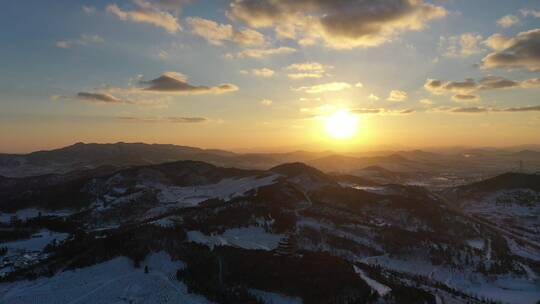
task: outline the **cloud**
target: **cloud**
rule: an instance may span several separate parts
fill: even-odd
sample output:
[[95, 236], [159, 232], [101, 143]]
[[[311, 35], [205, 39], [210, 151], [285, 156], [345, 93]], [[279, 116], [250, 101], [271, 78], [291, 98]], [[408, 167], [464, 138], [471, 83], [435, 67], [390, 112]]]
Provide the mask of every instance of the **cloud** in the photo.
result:
[[505, 108], [498, 111], [509, 112], [527, 112], [540, 111], [540, 105], [536, 106], [532, 106], [520, 107], [513, 107]]
[[67, 40], [57, 41], [56, 43], [56, 47], [60, 48], [67, 49], [71, 48], [75, 46], [87, 46], [93, 44], [99, 44], [104, 43], [104, 39], [98, 35], [96, 35], [82, 34], [79, 39]]
[[392, 90], [389, 94], [388, 98], [386, 99], [389, 101], [397, 102], [401, 102], [407, 99], [407, 93], [403, 91], [397, 90]]
[[297, 50], [293, 48], [287, 47], [277, 47], [279, 48], [259, 49], [250, 49], [244, 50], [236, 54], [227, 54], [226, 57], [231, 58], [244, 58], [248, 57], [253, 58], [261, 58], [275, 55], [290, 54], [296, 52]]
[[501, 89], [510, 88], [523, 87], [523, 84], [528, 83], [534, 87], [534, 79], [526, 80], [522, 83], [504, 78], [505, 77], [488, 76], [481, 79], [478, 86], [478, 89], [483, 90]]
[[540, 29], [534, 29], [524, 32], [522, 32], [513, 37], [506, 37], [500, 34], [495, 34], [489, 37], [484, 43], [495, 51], [482, 58], [481, 67], [488, 69], [494, 68], [513, 69], [525, 69], [531, 71], [540, 71]]
[[303, 91], [310, 94], [314, 94], [326, 92], [334, 92], [343, 90], [351, 88], [351, 85], [347, 83], [343, 82], [330, 82], [332, 83], [327, 83], [311, 86], [305, 86], [294, 89], [294, 90], [299, 91]]
[[460, 81], [444, 81], [433, 79], [428, 79], [424, 85], [424, 88], [434, 94], [439, 95], [450, 92], [461, 94], [465, 94], [476, 91], [478, 88], [478, 84], [474, 80], [469, 78], [464, 81], [458, 82]]
[[297, 63], [289, 65], [286, 69], [293, 72], [288, 74], [288, 78], [293, 79], [318, 78], [324, 77], [327, 69], [331, 69], [334, 67], [329, 65], [324, 65], [320, 63], [316, 62], [304, 62], [302, 63]]
[[367, 97], [371, 100], [376, 101], [380, 99], [377, 95], [373, 94], [371, 94]]
[[498, 107], [500, 108], [493, 107], [469, 107], [447, 108], [436, 108], [432, 111], [439, 112], [455, 113], [468, 114], [494, 113], [505, 113], [528, 112], [540, 112], [540, 105], [536, 106], [512, 107]]
[[424, 88], [433, 94], [440, 95], [448, 93], [453, 93], [457, 94], [454, 99], [461, 100], [472, 100], [476, 99], [471, 97], [473, 93], [483, 90], [508, 89], [513, 88], [520, 88], [524, 89], [540, 87], [540, 78], [527, 79], [522, 81], [516, 81], [497, 76], [488, 76], [481, 79], [477, 82], [473, 79], [469, 78], [463, 81], [444, 81], [433, 79], [429, 79], [424, 83]]
[[475, 102], [480, 100], [480, 97], [476, 95], [472, 94], [457, 94], [453, 96], [452, 95], [452, 99], [455, 101], [460, 102]]
[[132, 10], [124, 10], [115, 4], [111, 4], [106, 7], [106, 11], [114, 15], [123, 21], [129, 21], [137, 23], [147, 23], [164, 29], [169, 33], [174, 34], [182, 29], [178, 21], [177, 17], [171, 14], [170, 10], [174, 10], [178, 12], [181, 1], [175, 1], [171, 0], [167, 1], [157, 1], [151, 2], [143, 0], [134, 0], [136, 8]]
[[529, 79], [521, 82], [521, 87], [526, 88], [535, 88], [540, 87], [540, 78], [532, 78], [534, 79]]
[[489, 108], [479, 107], [467, 107], [463, 108], [454, 108], [449, 110], [449, 112], [456, 113], [485, 113], [490, 111], [490, 109]]
[[434, 104], [434, 102], [430, 99], [426, 98], [422, 98], [424, 99], [419, 100], [419, 104], [420, 103], [426, 106], [430, 106]]
[[402, 32], [422, 30], [429, 21], [446, 16], [447, 11], [442, 7], [426, 3], [422, 0], [389, 0], [369, 1], [347, 0], [332, 1], [324, 0], [301, 0], [297, 1], [283, 0], [233, 0], [228, 15], [231, 19], [244, 22], [249, 25], [256, 28], [274, 28], [279, 38], [297, 39], [301, 45], [310, 45], [322, 40], [326, 46], [333, 48], [341, 48], [368, 47], [377, 46], [394, 38]]
[[271, 106], [273, 103], [273, 101], [269, 99], [263, 99], [262, 101], [261, 99], [261, 104], [265, 106]]
[[245, 29], [238, 31], [235, 30], [231, 24], [220, 24], [214, 21], [198, 17], [191, 17], [186, 19], [191, 28], [193, 34], [194, 34], [204, 38], [210, 43], [214, 45], [221, 45], [226, 41], [231, 41], [243, 45], [261, 45], [265, 44], [265, 39], [264, 35], [257, 31], [250, 29]]
[[483, 38], [481, 35], [474, 33], [465, 33], [459, 36], [440, 37], [439, 44], [439, 48], [443, 50], [443, 55], [449, 57], [466, 57], [484, 52], [480, 45]]
[[[411, 114], [416, 112], [416, 110], [408, 108], [404, 109], [373, 108], [354, 108], [347, 110], [347, 111], [353, 114], [360, 115], [406, 115]], [[300, 113], [307, 114], [309, 118], [320, 118], [325, 117], [338, 109], [333, 105], [328, 104], [324, 104], [319, 106], [308, 108], [300, 108]]]
[[524, 17], [532, 16], [538, 18], [540, 18], [540, 10], [526, 9], [521, 9], [520, 12]]
[[369, 114], [390, 115], [406, 115], [411, 114], [416, 112], [416, 110], [414, 109], [395, 109], [375, 108], [359, 108], [351, 110], [352, 113], [357, 114], [367, 115]]
[[274, 70], [267, 68], [263, 68], [259, 69], [252, 69], [251, 71], [253, 75], [260, 77], [270, 77], [274, 76], [275, 72]]
[[164, 108], [168, 105], [162, 100], [157, 100], [145, 98], [146, 99], [134, 99], [119, 97], [115, 96], [110, 93], [104, 91], [102, 92], [87, 92], [83, 91], [78, 93], [74, 96], [53, 96], [53, 100], [65, 99], [68, 100], [76, 100], [84, 102], [96, 104], [111, 105], [133, 105], [149, 107]]
[[204, 123], [209, 121], [206, 117], [178, 117], [174, 116], [166, 117], [143, 117], [125, 116], [121, 116], [116, 118], [125, 122], [145, 123], [186, 123], [190, 124], [197, 123]]
[[505, 28], [511, 27], [512, 26], [516, 24], [520, 21], [518, 17], [514, 15], [506, 15], [497, 20], [497, 24], [502, 27]]
[[90, 15], [94, 14], [96, 12], [96, 8], [93, 6], [89, 6], [83, 5], [82, 8], [82, 10], [85, 14]]
[[164, 93], [187, 94], [219, 94], [237, 91], [238, 87], [233, 84], [223, 84], [216, 86], [197, 86], [189, 84], [185, 75], [177, 72], [164, 72], [157, 78], [146, 81], [140, 81], [140, 85], [146, 86], [137, 90], [143, 92]]
[[106, 103], [123, 104], [129, 104], [133, 103], [131, 101], [118, 98], [110, 94], [106, 93], [97, 93], [83, 92], [79, 92], [76, 96], [78, 99], [90, 102]]
[[165, 59], [169, 58], [169, 56], [168, 52], [164, 50], [159, 50], [158, 54], [158, 58], [162, 60], [167, 60]]
[[355, 87], [359, 88], [363, 88], [364, 86], [362, 82], [357, 82], [355, 85]]

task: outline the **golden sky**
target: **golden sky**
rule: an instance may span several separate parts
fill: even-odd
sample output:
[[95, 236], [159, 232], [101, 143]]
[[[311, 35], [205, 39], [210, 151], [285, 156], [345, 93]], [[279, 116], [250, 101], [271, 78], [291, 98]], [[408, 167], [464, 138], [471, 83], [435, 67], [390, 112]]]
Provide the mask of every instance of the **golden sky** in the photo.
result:
[[350, 151], [364, 151], [383, 147], [410, 148], [453, 146], [505, 146], [540, 143], [540, 3], [534, 0], [506, 1], [383, 0], [379, 1], [268, 0], [188, 1], [179, 0], [73, 1], [53, 4], [22, 0], [5, 4], [0, 14], [5, 29], [0, 37], [1, 66], [0, 81], [0, 152], [24, 152], [58, 147], [80, 142], [133, 142], [166, 143], [223, 149], [273, 151], [300, 149]]

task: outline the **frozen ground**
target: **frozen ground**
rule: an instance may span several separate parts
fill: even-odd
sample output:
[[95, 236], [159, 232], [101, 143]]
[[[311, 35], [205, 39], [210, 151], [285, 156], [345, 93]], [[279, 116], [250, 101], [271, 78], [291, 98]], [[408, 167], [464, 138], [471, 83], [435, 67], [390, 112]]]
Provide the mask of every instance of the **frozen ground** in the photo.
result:
[[247, 249], [272, 250], [278, 247], [279, 242], [285, 236], [280, 234], [274, 234], [266, 232], [262, 227], [247, 227], [245, 228], [235, 228], [226, 230], [223, 234], [216, 235], [216, 234], [208, 236], [198, 231], [188, 231], [187, 236], [189, 241], [206, 245], [212, 248], [215, 246], [232, 246]]
[[[182, 262], [172, 262], [167, 253], [156, 253], [148, 256], [139, 269], [133, 267], [133, 262], [126, 257], [119, 257], [103, 263], [80, 269], [62, 272], [51, 278], [40, 278], [34, 281], [23, 281], [0, 284], [0, 303], [23, 304], [71, 304], [130, 303], [171, 303], [204, 304], [209, 303], [204, 297], [188, 293], [185, 285], [175, 279], [176, 270], [184, 266]], [[149, 274], [144, 274], [144, 266], [148, 266]]]

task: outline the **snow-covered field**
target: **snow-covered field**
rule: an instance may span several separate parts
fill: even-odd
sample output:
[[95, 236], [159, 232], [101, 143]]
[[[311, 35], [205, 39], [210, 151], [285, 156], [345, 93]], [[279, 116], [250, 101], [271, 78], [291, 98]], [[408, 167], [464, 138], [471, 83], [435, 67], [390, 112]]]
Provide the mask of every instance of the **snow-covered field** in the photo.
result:
[[[209, 303], [204, 297], [188, 293], [185, 285], [175, 279], [175, 274], [178, 269], [184, 266], [182, 262], [173, 262], [165, 252], [150, 254], [139, 269], [133, 267], [133, 262], [127, 258], [121, 257], [99, 264], [84, 268], [62, 272], [51, 278], [40, 278], [34, 281], [23, 281], [0, 284], [0, 303], [21, 304], [45, 304], [122, 303], [169, 303], [204, 304]], [[149, 274], [144, 274], [144, 266], [148, 266]]]
[[15, 217], [20, 220], [25, 220], [37, 217], [41, 214], [41, 216], [69, 216], [72, 212], [68, 210], [61, 210], [55, 211], [41, 210], [33, 208], [29, 208], [27, 209], [21, 209], [14, 213], [0, 213], [0, 222], [5, 223], [10, 223], [12, 218]]
[[482, 197], [463, 202], [463, 209], [468, 213], [479, 216], [492, 222], [511, 232], [527, 237], [532, 241], [540, 242], [540, 193], [527, 189], [517, 189], [513, 190], [501, 190]]
[[408, 259], [404, 260], [393, 259], [385, 255], [386, 256], [369, 257], [362, 260], [363, 262], [374, 265], [382, 265], [387, 268], [411, 274], [417, 274], [425, 276], [470, 294], [480, 295], [487, 298], [501, 301], [505, 303], [526, 304], [530, 303], [535, 304], [540, 298], [540, 284], [536, 281], [531, 279], [530, 275], [520, 277], [508, 275], [488, 277], [466, 271], [461, 271], [433, 265], [425, 261]]
[[46, 245], [50, 243], [54, 240], [58, 242], [65, 240], [70, 234], [64, 233], [58, 233], [44, 229], [39, 232], [34, 234], [33, 234], [31, 238], [22, 240], [12, 241], [13, 242], [0, 243], [0, 247], [7, 247], [9, 251], [40, 251], [44, 249]]
[[198, 231], [188, 231], [187, 236], [189, 241], [206, 245], [212, 248], [215, 246], [232, 246], [247, 249], [272, 250], [278, 247], [279, 242], [285, 236], [280, 234], [274, 234], [266, 232], [262, 227], [247, 227], [245, 228], [237, 228], [229, 229], [218, 235], [217, 234], [208, 236]]
[[[191, 207], [196, 206], [206, 200], [214, 198], [221, 199], [226, 201], [243, 195], [249, 191], [257, 188], [275, 183], [279, 175], [272, 175], [263, 177], [253, 176], [235, 179], [236, 178], [224, 179], [215, 184], [183, 187], [169, 186], [161, 184], [154, 184], [149, 186], [159, 190], [158, 199], [160, 206], [152, 208], [146, 212], [145, 217], [150, 218], [156, 217], [172, 209]], [[147, 185], [142, 187], [149, 187]]]
[[267, 176], [259, 178], [254, 176], [235, 179], [233, 178], [224, 179], [215, 184], [184, 187], [171, 187], [173, 186], [162, 187], [159, 195], [158, 196], [159, 201], [164, 204], [175, 204], [180, 203], [186, 207], [195, 206], [201, 202], [211, 198], [217, 198], [227, 200], [241, 195], [253, 189], [274, 183], [278, 176], [276, 175]]

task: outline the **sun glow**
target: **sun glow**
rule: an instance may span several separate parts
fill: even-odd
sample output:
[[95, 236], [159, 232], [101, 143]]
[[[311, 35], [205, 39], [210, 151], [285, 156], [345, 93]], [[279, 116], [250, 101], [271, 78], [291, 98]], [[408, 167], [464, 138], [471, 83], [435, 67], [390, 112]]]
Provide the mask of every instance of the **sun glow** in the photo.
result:
[[346, 110], [339, 110], [330, 115], [326, 117], [325, 122], [325, 126], [327, 134], [331, 137], [335, 139], [349, 139], [353, 137], [356, 133], [358, 128], [358, 116], [352, 114]]

